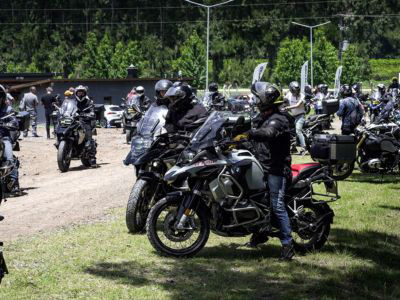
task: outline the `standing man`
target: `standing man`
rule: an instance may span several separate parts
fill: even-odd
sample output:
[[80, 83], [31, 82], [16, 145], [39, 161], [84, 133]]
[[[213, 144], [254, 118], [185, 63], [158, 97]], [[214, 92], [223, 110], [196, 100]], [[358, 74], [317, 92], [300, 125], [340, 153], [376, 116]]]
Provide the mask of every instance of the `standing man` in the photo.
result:
[[[36, 95], [36, 89], [33, 85], [31, 88], [30, 86], [30, 92], [25, 94], [21, 102], [20, 106], [20, 110], [23, 111], [27, 111], [30, 115], [31, 122], [32, 128], [32, 136], [34, 137], [38, 137], [37, 132], [37, 106], [40, 104]], [[28, 133], [27, 129], [22, 136], [27, 137]]]
[[349, 84], [344, 84], [341, 88], [341, 95], [343, 99], [340, 102], [339, 111], [338, 109], [337, 115], [341, 118], [342, 122], [341, 130], [343, 135], [348, 135], [353, 134], [355, 129], [361, 122], [364, 113], [363, 112], [362, 106], [360, 102], [352, 96], [352, 90]]
[[54, 123], [53, 124], [53, 127], [55, 127], [54, 120], [52, 120], [52, 112], [54, 111], [54, 107], [53, 105], [56, 101], [56, 100], [53, 94], [52, 96], [53, 88], [49, 87], [45, 90], [47, 91], [46, 95], [42, 96], [41, 101], [42, 105], [43, 105], [45, 110], [46, 126], [47, 139], [50, 139], [50, 122]]
[[295, 123], [296, 135], [299, 141], [301, 148], [300, 154], [305, 156], [306, 152], [306, 148], [305, 139], [302, 131], [305, 120], [305, 97], [303, 93], [300, 93], [300, 87], [298, 82], [294, 81], [289, 84], [289, 92], [286, 94], [285, 99], [289, 104], [289, 106], [285, 107], [285, 110], [290, 112], [295, 119]]

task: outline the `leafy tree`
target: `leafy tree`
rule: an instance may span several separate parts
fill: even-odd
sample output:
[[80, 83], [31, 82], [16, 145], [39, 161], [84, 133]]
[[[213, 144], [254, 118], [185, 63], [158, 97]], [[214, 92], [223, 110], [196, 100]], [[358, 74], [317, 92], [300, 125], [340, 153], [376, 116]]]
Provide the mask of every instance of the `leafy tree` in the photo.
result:
[[370, 68], [368, 59], [364, 58], [358, 49], [355, 45], [350, 45], [348, 49], [343, 53], [342, 60], [341, 64], [343, 67], [341, 78], [341, 82], [351, 84], [355, 82], [361, 81], [364, 79], [369, 79], [367, 78], [370, 74]]
[[173, 67], [175, 71], [182, 71], [182, 75], [185, 77], [191, 77], [194, 79], [193, 84], [196, 87], [203, 87], [205, 83], [205, 76], [206, 68], [204, 63], [206, 56], [205, 46], [203, 42], [199, 37], [195, 30], [191, 35], [182, 45], [179, 49], [180, 55], [178, 59], [173, 62]]
[[76, 78], [95, 78], [97, 74], [97, 38], [94, 32], [89, 32], [84, 46], [83, 54], [81, 60], [76, 62], [74, 69], [74, 73], [69, 77]]
[[94, 75], [98, 78], [110, 78], [111, 70], [111, 61], [113, 54], [114, 47], [113, 46], [111, 40], [109, 31], [107, 30], [99, 44], [97, 51], [96, 62], [96, 73], [98, 74]]

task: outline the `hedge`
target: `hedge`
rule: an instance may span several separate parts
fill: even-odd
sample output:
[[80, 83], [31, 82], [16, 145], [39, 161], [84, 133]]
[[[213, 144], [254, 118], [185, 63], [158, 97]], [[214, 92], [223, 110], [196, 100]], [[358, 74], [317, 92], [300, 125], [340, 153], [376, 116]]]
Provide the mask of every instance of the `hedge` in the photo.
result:
[[400, 73], [400, 59], [373, 59], [369, 60], [371, 67], [371, 79], [380, 81], [383, 80], [389, 80], [389, 82], [392, 77], [398, 77], [398, 73]]

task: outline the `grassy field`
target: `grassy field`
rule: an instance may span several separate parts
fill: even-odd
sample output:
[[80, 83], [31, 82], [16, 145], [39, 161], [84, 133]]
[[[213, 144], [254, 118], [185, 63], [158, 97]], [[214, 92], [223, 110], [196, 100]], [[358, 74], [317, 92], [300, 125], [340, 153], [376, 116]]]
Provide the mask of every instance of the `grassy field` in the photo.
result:
[[145, 235], [128, 235], [124, 220], [124, 208], [113, 211], [101, 221], [95, 223], [75, 226], [49, 233], [7, 243], [4, 250], [10, 271], [0, 288], [0, 299], [189, 299], [325, 299], [340, 298], [400, 299], [400, 188], [399, 177], [366, 175], [356, 172], [352, 177], [338, 185], [343, 199], [331, 204], [336, 216], [328, 242], [321, 252], [298, 256], [291, 262], [278, 262], [279, 242], [275, 239], [257, 249], [237, 248], [248, 239], [222, 238], [211, 234], [208, 244], [194, 259], [172, 259], [160, 257], [154, 252]]

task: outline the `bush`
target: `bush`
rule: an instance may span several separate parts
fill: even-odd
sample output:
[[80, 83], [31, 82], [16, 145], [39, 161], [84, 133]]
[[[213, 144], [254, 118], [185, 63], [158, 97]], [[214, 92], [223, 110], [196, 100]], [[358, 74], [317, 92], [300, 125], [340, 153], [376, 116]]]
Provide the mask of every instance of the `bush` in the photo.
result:
[[345, 83], [350, 84], [364, 80], [369, 79], [370, 71], [370, 66], [367, 58], [363, 57], [363, 56], [355, 45], [350, 45], [349, 47], [343, 54], [342, 60], [343, 72], [341, 76], [341, 83]]

